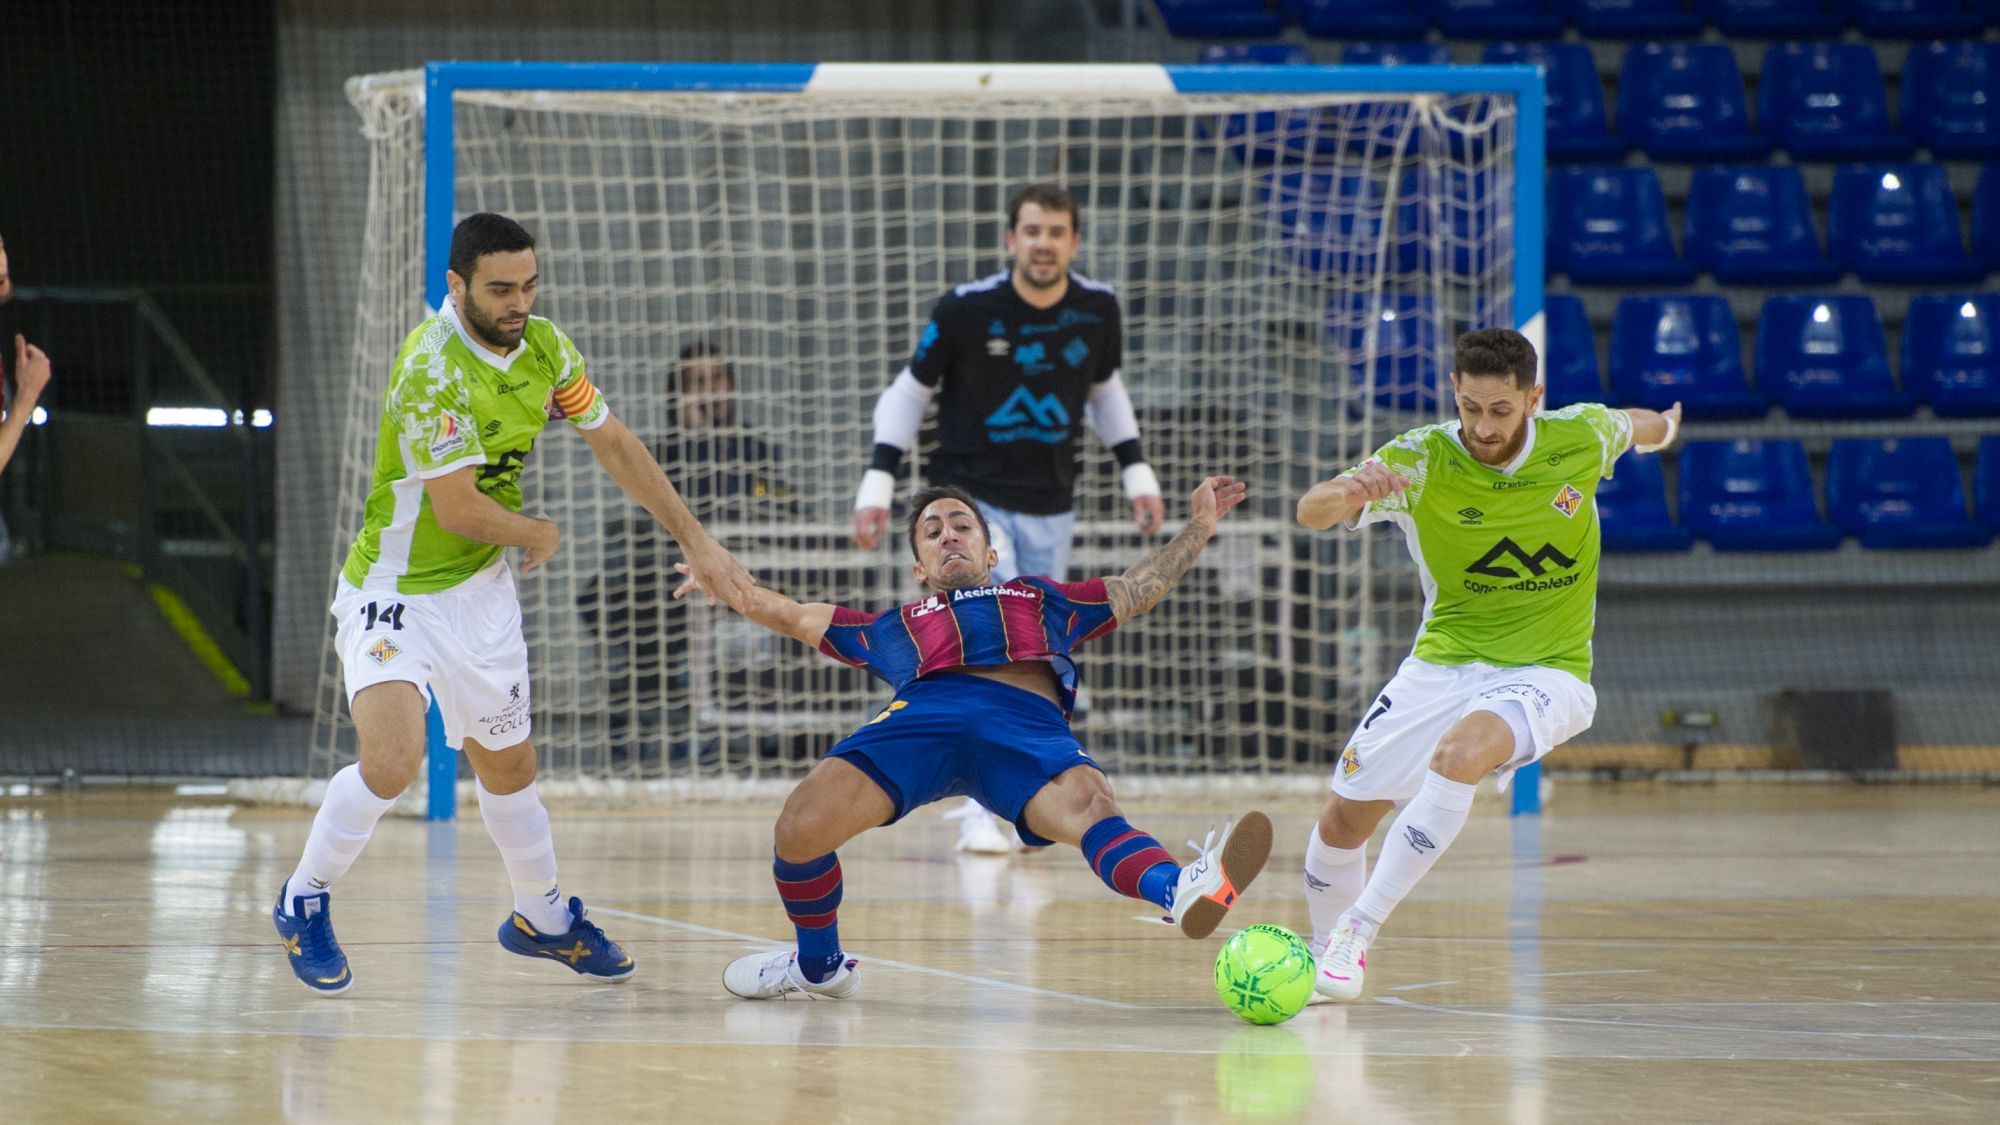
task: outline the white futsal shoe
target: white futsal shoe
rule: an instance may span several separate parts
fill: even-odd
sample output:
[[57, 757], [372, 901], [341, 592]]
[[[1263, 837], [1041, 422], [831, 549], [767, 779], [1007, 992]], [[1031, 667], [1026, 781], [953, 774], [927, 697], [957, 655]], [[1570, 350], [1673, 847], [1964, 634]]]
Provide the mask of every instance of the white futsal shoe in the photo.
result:
[[806, 981], [796, 962], [796, 950], [787, 949], [748, 955], [731, 962], [725, 969], [722, 982], [729, 992], [743, 999], [775, 999], [797, 991], [813, 998], [842, 999], [858, 993], [861, 983], [856, 959], [845, 959], [836, 972], [825, 981], [817, 983]]
[[1203, 938], [1211, 934], [1266, 863], [1272, 846], [1273, 830], [1267, 815], [1253, 810], [1219, 830], [1211, 829], [1202, 843], [1188, 842], [1198, 852], [1194, 860], [1180, 870], [1169, 920], [1191, 938]]
[[960, 829], [955, 850], [976, 855], [1008, 855], [1022, 845], [1018, 836], [1011, 826], [969, 796], [960, 806], [945, 813], [945, 819], [960, 821]]
[[1315, 996], [1308, 1003], [1320, 1002], [1322, 997], [1329, 1001], [1349, 1001], [1358, 999], [1361, 993], [1366, 962], [1367, 940], [1349, 920], [1344, 918], [1328, 941], [1326, 949], [1318, 959], [1314, 985]]

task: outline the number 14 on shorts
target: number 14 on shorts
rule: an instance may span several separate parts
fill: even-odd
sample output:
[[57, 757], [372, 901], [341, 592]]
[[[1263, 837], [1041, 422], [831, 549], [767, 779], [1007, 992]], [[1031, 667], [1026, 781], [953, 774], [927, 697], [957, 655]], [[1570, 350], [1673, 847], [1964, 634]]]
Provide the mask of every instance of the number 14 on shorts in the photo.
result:
[[401, 630], [403, 626], [402, 621], [403, 603], [391, 603], [385, 607], [371, 601], [361, 608], [360, 613], [364, 619], [364, 631], [372, 631], [380, 624], [386, 624], [391, 630]]

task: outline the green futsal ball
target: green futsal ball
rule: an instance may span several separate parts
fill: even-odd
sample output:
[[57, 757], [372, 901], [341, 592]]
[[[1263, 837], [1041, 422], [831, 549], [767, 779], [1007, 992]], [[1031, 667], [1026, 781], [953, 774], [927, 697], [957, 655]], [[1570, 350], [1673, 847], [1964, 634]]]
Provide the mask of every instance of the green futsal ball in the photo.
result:
[[1271, 924], [1256, 924], [1237, 932], [1222, 947], [1216, 959], [1214, 975], [1217, 992], [1230, 1011], [1250, 1023], [1264, 1025], [1280, 1023], [1298, 1014], [1311, 998], [1316, 965], [1307, 943], [1291, 930]]

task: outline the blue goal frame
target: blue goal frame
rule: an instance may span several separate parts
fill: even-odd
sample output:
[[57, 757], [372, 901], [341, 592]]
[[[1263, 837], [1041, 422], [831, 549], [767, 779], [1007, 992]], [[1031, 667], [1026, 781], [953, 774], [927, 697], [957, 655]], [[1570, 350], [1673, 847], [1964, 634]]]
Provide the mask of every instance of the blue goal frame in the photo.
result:
[[[1190, 94], [1247, 93], [1487, 93], [1512, 95], [1516, 106], [1513, 302], [1514, 325], [1542, 347], [1544, 285], [1545, 83], [1541, 67], [1528, 65], [1404, 66], [1393, 67], [1112, 64], [887, 64], [593, 63], [443, 61], [424, 66], [425, 162], [424, 294], [429, 307], [438, 308], [446, 295], [445, 268], [456, 211], [454, 95], [461, 90], [503, 90], [805, 93], [830, 79], [874, 75], [882, 88], [1015, 91], [1059, 92], [1067, 75], [1078, 93], [1141, 89]], [[431, 704], [428, 753], [429, 819], [449, 819], [456, 814], [457, 749], [445, 745], [436, 703]], [[1539, 811], [1539, 763], [1516, 771], [1511, 809], [1516, 813]]]

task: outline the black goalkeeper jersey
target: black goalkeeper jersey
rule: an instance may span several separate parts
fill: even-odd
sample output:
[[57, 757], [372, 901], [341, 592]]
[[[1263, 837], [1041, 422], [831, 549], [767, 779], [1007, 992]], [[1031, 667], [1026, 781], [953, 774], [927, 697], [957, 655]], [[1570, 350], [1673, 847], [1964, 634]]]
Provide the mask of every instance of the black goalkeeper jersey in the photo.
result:
[[1046, 310], [1030, 306], [1013, 288], [1009, 270], [960, 286], [938, 299], [908, 367], [918, 382], [938, 390], [939, 448], [928, 473], [933, 483], [960, 485], [979, 499], [1003, 509], [1034, 515], [1057, 515], [1072, 509], [1077, 465], [1076, 442], [1084, 423], [1084, 407], [1094, 387], [1117, 372], [1122, 362], [1122, 317], [1112, 288], [1071, 271], [1064, 299]]

